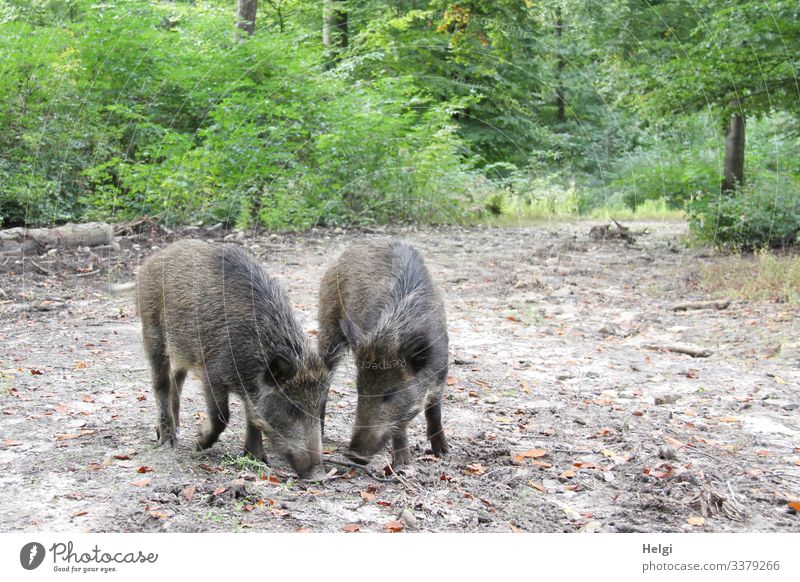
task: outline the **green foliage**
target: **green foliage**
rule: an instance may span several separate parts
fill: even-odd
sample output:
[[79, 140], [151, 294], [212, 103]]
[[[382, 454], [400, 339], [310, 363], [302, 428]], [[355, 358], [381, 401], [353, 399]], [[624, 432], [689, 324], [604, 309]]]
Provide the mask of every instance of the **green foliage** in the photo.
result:
[[800, 182], [775, 184], [752, 182], [731, 195], [723, 194], [707, 197], [701, 197], [691, 202], [688, 207], [691, 227], [696, 236], [701, 240], [738, 251], [800, 245]]
[[[349, 2], [348, 46], [333, 64], [321, 44], [322, 4], [308, 0], [275, 0], [259, 3], [255, 36], [234, 35], [234, 3], [229, 0], [117, 0], [0, 0], [0, 222], [5, 225], [54, 223], [70, 219], [124, 220], [148, 214], [170, 223], [213, 222], [278, 229], [304, 229], [312, 226], [415, 221], [456, 222], [608, 212], [624, 207], [662, 214], [688, 207], [696, 234], [719, 244], [741, 247], [792, 243], [800, 158], [795, 46], [800, 45], [800, 27], [794, 4], [783, 0], [611, 0], [602, 6], [573, 0], [518, 1], [514, 0], [429, 0]], [[735, 98], [747, 118], [746, 185], [735, 197], [718, 197], [723, 149], [723, 127]]]

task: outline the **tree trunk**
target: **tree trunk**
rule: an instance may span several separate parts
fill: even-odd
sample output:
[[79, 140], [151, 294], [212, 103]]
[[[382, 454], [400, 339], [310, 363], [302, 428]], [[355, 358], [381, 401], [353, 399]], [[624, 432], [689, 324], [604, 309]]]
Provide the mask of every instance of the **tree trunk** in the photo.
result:
[[556, 39], [556, 49], [558, 53], [556, 64], [556, 121], [563, 124], [566, 120], [565, 109], [565, 90], [563, 82], [563, 71], [565, 67], [565, 59], [563, 55], [562, 32], [563, 34], [563, 19], [561, 7], [559, 5], [556, 9], [556, 18], [554, 30]]
[[339, 59], [342, 49], [346, 48], [348, 44], [348, 17], [346, 0], [325, 0], [323, 7], [323, 44], [326, 49], [326, 66], [331, 66]]
[[237, 27], [243, 31], [249, 36], [253, 35], [255, 31], [255, 24], [257, 8], [257, 0], [238, 0], [237, 11]]
[[722, 191], [727, 193], [735, 191], [736, 187], [742, 185], [744, 181], [745, 137], [745, 116], [738, 101], [730, 104], [736, 109], [731, 116], [726, 138], [726, 147], [723, 174]]

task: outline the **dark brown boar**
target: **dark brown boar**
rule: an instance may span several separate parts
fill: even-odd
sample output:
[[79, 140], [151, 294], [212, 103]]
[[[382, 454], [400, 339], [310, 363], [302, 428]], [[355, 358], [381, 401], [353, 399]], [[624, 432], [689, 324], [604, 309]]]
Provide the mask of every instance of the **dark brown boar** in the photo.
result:
[[188, 370], [193, 370], [202, 381], [208, 408], [208, 417], [198, 435], [197, 449], [205, 449], [213, 445], [229, 422], [229, 394], [235, 394], [243, 401], [247, 417], [245, 450], [255, 458], [266, 461], [261, 432], [301, 477], [309, 474], [321, 461], [320, 413], [328, 387], [329, 373], [322, 359], [312, 350], [282, 287], [239, 247], [184, 240], [172, 244], [148, 259], [138, 272], [135, 292], [142, 325], [144, 349], [151, 368], [152, 382], [158, 407], [157, 436], [159, 444], [175, 445], [177, 430], [181, 389]]
[[435, 455], [442, 455], [449, 451], [441, 423], [441, 404], [448, 367], [448, 338], [443, 301], [418, 251], [400, 241], [380, 240], [356, 243], [346, 250], [326, 272], [321, 283], [319, 308], [320, 350], [325, 363], [332, 371], [348, 347], [352, 350], [356, 362], [358, 395], [355, 426], [346, 456], [355, 462], [366, 463], [391, 440], [393, 466], [411, 462], [406, 427], [415, 416], [424, 409], [428, 434]]

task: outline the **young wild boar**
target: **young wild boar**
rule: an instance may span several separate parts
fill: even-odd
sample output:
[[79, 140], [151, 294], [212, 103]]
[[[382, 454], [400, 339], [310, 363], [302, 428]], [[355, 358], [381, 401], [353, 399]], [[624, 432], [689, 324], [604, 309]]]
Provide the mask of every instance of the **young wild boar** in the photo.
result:
[[357, 401], [356, 420], [347, 456], [353, 461], [366, 464], [392, 440], [393, 467], [410, 462], [410, 452], [407, 437], [407, 425], [420, 411], [425, 410], [428, 438], [437, 457], [448, 452], [448, 448], [441, 422], [441, 403], [448, 366], [448, 337], [443, 302], [419, 253], [409, 245], [396, 241], [382, 240], [356, 243], [343, 253], [322, 278], [319, 307], [320, 351], [327, 366], [332, 370], [349, 346], [354, 355], [357, 371]]
[[245, 450], [255, 458], [266, 461], [261, 432], [301, 477], [308, 475], [321, 461], [320, 411], [323, 407], [330, 373], [321, 359], [311, 348], [282, 288], [251, 258], [239, 248], [231, 245], [216, 245], [194, 240], [185, 240], [174, 243], [148, 259], [138, 272], [136, 287], [137, 305], [141, 319], [144, 348], [151, 367], [152, 381], [158, 408], [157, 435], [159, 444], [175, 445], [181, 389], [188, 370], [193, 370], [202, 380], [208, 408], [208, 417], [198, 436], [198, 449], [206, 449], [214, 444], [229, 422], [229, 396], [232, 392], [241, 398], [247, 415]]

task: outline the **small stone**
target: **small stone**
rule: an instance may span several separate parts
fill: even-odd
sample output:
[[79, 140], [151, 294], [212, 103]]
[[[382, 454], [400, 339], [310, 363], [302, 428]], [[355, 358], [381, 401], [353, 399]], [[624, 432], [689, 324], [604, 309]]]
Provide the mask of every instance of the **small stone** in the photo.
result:
[[657, 405], [664, 405], [673, 404], [680, 399], [680, 395], [672, 394], [665, 394], [667, 395], [662, 395], [654, 397], [654, 403]]
[[562, 298], [567, 297], [573, 294], [573, 290], [569, 287], [564, 286], [550, 293], [550, 297], [557, 298]]
[[411, 531], [415, 531], [419, 528], [417, 519], [413, 513], [407, 508], [401, 512], [399, 517], [399, 521], [404, 522], [406, 530]]

